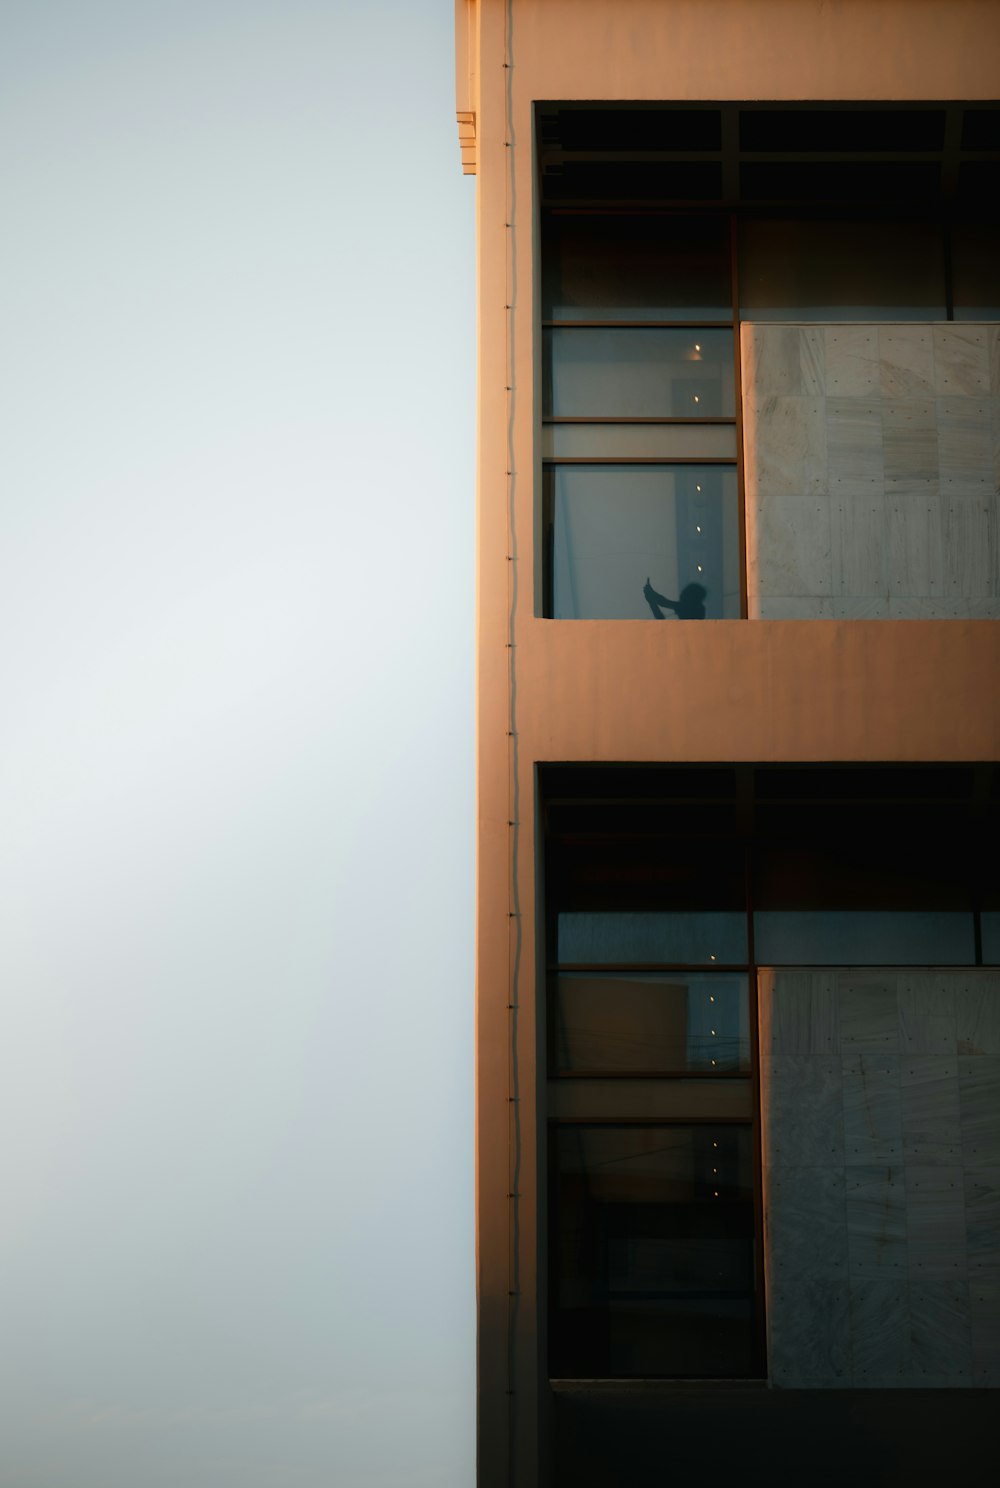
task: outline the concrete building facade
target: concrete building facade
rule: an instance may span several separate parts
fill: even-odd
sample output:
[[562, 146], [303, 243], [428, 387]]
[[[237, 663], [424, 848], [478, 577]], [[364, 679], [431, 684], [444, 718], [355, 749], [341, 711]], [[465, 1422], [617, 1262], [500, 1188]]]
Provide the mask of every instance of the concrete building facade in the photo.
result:
[[478, 580], [477, 1280], [479, 1301], [479, 1474], [481, 1485], [661, 1482], [665, 1467], [706, 1480], [791, 1481], [796, 1444], [822, 1437], [841, 1472], [863, 1459], [871, 1482], [911, 1480], [937, 1449], [901, 1424], [916, 1399], [930, 1441], [983, 1432], [984, 1393], [1000, 1384], [1000, 502], [1000, 5], [978, 0], [456, 0], [457, 110], [463, 169], [476, 177], [479, 335]]

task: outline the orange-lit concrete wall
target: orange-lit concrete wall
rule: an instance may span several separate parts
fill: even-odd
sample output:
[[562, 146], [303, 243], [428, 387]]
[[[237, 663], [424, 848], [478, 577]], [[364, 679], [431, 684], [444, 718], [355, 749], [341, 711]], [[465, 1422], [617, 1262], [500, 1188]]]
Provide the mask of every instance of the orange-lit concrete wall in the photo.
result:
[[917, 99], [990, 98], [1000, 79], [1000, 6], [993, 0], [477, 0], [457, 0], [476, 70], [457, 107], [475, 112], [479, 281], [478, 696], [477, 1276], [480, 1302], [480, 1484], [533, 1488], [544, 1456], [545, 1402], [537, 1321], [545, 1301], [540, 1273], [538, 1134], [534, 768], [542, 760], [962, 760], [995, 758], [1000, 737], [1000, 629], [991, 622], [708, 622], [698, 626], [654, 622], [556, 622], [539, 619], [538, 417], [532, 102], [536, 100]]

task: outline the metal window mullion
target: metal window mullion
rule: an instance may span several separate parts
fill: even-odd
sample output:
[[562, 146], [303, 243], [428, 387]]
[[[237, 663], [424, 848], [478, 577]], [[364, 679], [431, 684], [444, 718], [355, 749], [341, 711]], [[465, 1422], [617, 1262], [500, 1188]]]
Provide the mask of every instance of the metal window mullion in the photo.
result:
[[689, 329], [722, 330], [731, 329], [732, 320], [706, 319], [691, 320], [671, 319], [664, 320], [642, 319], [623, 319], [619, 320], [603, 319], [543, 320], [541, 326], [543, 330], [562, 329]]
[[543, 415], [542, 426], [563, 425], [634, 425], [700, 427], [704, 425], [723, 426], [736, 426], [736, 416], [693, 416], [585, 415]]

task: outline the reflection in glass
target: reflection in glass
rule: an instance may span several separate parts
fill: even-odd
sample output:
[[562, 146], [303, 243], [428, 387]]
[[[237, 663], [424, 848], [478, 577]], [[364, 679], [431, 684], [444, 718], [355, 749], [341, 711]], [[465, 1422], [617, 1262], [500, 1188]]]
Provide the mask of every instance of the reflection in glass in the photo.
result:
[[[798, 841], [763, 843], [755, 852], [755, 956], [761, 964], [808, 965], [972, 964], [975, 959], [975, 925], [970, 893], [968, 853], [954, 830], [954, 813], [949, 809], [938, 815], [923, 812], [921, 830], [915, 835], [918, 819], [911, 807], [873, 801], [861, 806], [811, 807], [807, 819], [797, 824]], [[784, 818], [777, 807], [773, 826]]]
[[748, 1070], [750, 1065], [747, 978], [742, 975], [704, 975], [675, 972], [667, 974], [562, 974], [555, 979], [553, 1073], [598, 1071], [603, 1073]]
[[595, 965], [621, 963], [739, 964], [747, 960], [746, 917], [742, 910], [697, 911], [687, 910], [676, 912], [648, 911], [565, 911], [557, 915], [557, 960], [562, 964], [584, 964]]
[[994, 910], [984, 910], [981, 915], [982, 959], [985, 964], [992, 965], [1000, 964], [1000, 911]]
[[544, 333], [545, 385], [544, 415], [555, 417], [666, 417], [693, 418], [734, 417], [734, 380], [732, 331], [727, 330], [596, 327], [550, 329]]
[[566, 465], [549, 469], [547, 499], [551, 557], [550, 615], [554, 618], [649, 619], [654, 610], [643, 590], [648, 582], [655, 593], [673, 604], [659, 608], [676, 617], [674, 606], [688, 586], [700, 586], [705, 619], [739, 618], [739, 537], [736, 472], [731, 466]]
[[731, 280], [728, 223], [723, 217], [622, 216], [569, 214], [565, 216], [549, 215], [543, 219], [542, 320], [587, 320], [731, 319]]
[[954, 316], [957, 321], [994, 320], [1000, 318], [1000, 224], [956, 223], [952, 230], [952, 277]]
[[705, 1123], [701, 1125], [639, 1126], [589, 1125], [557, 1126], [554, 1131], [550, 1221], [550, 1374], [559, 1377], [720, 1377], [752, 1374], [753, 1215], [750, 1127]]
[[833, 910], [757, 910], [754, 916], [756, 960], [763, 965], [967, 965], [975, 962], [974, 923], [972, 913], [947, 911]]
[[606, 1121], [676, 1119], [688, 1122], [726, 1118], [750, 1122], [753, 1112], [751, 1079], [741, 1073], [720, 1079], [651, 1076], [622, 1078], [621, 1073], [602, 1077], [553, 1077], [547, 1085], [547, 1111], [550, 1119], [584, 1119], [590, 1121]]
[[919, 321], [945, 318], [944, 250], [941, 226], [924, 222], [772, 220], [746, 220], [741, 226], [741, 315], [748, 320], [837, 321]]

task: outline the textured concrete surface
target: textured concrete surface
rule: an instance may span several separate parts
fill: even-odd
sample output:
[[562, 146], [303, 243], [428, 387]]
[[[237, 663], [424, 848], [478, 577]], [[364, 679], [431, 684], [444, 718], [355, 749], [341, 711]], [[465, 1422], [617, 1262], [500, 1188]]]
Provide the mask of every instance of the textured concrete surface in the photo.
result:
[[800, 970], [760, 972], [761, 1086], [769, 1372], [772, 1384], [787, 1388], [1000, 1386], [1000, 1056], [996, 1055], [1000, 975], [990, 971]]
[[1000, 618], [1000, 441], [1000, 326], [953, 322], [949, 324], [815, 325], [745, 324], [742, 329], [749, 608], [753, 619]]

